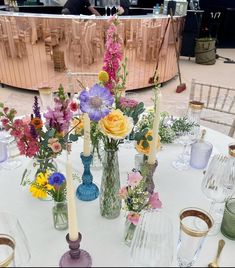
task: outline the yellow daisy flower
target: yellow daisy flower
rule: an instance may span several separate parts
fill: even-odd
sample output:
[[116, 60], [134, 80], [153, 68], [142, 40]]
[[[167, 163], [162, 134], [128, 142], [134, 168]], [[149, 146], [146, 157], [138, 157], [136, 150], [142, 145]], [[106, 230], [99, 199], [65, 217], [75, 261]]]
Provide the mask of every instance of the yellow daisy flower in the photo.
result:
[[45, 198], [47, 197], [47, 193], [45, 189], [46, 188], [40, 187], [38, 187], [40, 186], [36, 184], [32, 184], [30, 187], [29, 191], [31, 192], [33, 197], [38, 198]]

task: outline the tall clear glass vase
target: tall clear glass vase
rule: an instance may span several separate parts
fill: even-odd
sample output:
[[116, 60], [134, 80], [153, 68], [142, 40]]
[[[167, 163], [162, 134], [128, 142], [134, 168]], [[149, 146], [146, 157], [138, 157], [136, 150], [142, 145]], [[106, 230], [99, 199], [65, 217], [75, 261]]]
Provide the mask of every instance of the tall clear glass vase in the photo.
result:
[[101, 216], [102, 216], [108, 219], [112, 219], [116, 218], [120, 215], [121, 205], [121, 199], [119, 198], [120, 180], [119, 169], [118, 154], [116, 150], [105, 150], [103, 162], [103, 171], [101, 184], [100, 195], [100, 210]]

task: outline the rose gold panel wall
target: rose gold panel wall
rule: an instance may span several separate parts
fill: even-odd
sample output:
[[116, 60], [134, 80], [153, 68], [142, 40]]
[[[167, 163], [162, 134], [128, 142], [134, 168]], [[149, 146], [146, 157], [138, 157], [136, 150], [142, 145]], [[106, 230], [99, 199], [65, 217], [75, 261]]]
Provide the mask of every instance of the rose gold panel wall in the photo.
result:
[[[97, 73], [102, 69], [105, 46], [105, 33], [108, 26], [108, 21], [104, 19], [92, 19], [90, 20], [84, 19], [27, 17], [13, 16], [6, 16], [0, 15], [0, 82], [4, 84], [10, 85], [21, 88], [37, 90], [38, 87], [46, 86], [50, 86], [57, 90], [60, 83], [64, 85], [67, 90], [72, 83], [75, 91], [79, 89], [76, 75], [68, 77], [68, 72], [76, 73], [78, 72], [93, 73]], [[122, 42], [124, 58], [127, 57], [127, 67], [128, 71], [127, 86], [128, 90], [136, 89], [151, 86], [150, 78], [152, 77], [157, 66], [160, 82], [164, 82], [174, 77], [177, 73], [176, 58], [170, 18], [165, 17], [161, 18], [143, 18], [139, 19], [135, 18], [131, 19], [121, 19], [118, 27]], [[182, 30], [184, 19], [177, 16], [175, 19], [175, 30], [179, 41]], [[95, 76], [88, 78], [83, 82], [88, 85], [93, 84], [96, 80]]]

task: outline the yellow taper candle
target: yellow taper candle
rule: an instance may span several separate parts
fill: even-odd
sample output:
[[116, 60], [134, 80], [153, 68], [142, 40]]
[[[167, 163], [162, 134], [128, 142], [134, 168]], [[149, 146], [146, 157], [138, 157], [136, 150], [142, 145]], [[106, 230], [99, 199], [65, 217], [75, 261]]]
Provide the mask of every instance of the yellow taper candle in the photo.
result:
[[89, 156], [90, 154], [90, 143], [91, 145], [90, 136], [90, 119], [87, 113], [85, 113], [84, 116], [84, 136], [83, 151], [83, 155], [85, 156]]
[[156, 109], [154, 117], [153, 126], [153, 139], [150, 146], [150, 151], [148, 157], [148, 163], [150, 164], [154, 164], [156, 160], [156, 154], [157, 148], [158, 136], [160, 120], [160, 106], [161, 98], [162, 96], [160, 92], [157, 95], [156, 105]]
[[67, 195], [68, 213], [68, 217], [69, 235], [69, 239], [72, 241], [76, 241], [78, 238], [78, 233], [77, 216], [75, 198], [75, 191], [73, 183], [72, 172], [72, 167], [71, 162], [68, 157], [66, 164], [66, 179]]

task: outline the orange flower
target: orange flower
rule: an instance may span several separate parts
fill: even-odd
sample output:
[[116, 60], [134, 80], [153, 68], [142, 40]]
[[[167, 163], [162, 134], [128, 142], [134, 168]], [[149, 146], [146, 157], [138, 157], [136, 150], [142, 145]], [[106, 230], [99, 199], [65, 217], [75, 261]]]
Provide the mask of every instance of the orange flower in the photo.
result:
[[34, 129], [41, 129], [43, 127], [43, 123], [41, 119], [37, 117], [36, 117], [31, 120], [31, 124], [36, 128]]
[[83, 117], [79, 117], [81, 118], [74, 118], [72, 122], [72, 127], [75, 127], [75, 134], [80, 135], [81, 135], [84, 128], [84, 121]]
[[[136, 149], [139, 153], [144, 153], [142, 154], [148, 155], [150, 151], [150, 147], [152, 143], [152, 141], [148, 141], [148, 146], [146, 147], [143, 146], [143, 142], [145, 141], [141, 140], [138, 145], [137, 143], [135, 147]], [[160, 137], [158, 134], [157, 143], [157, 149], [160, 149], [161, 145], [160, 141]], [[152, 136], [153, 135], [152, 130], [148, 130], [148, 131], [145, 136], [147, 138], [148, 136]]]

